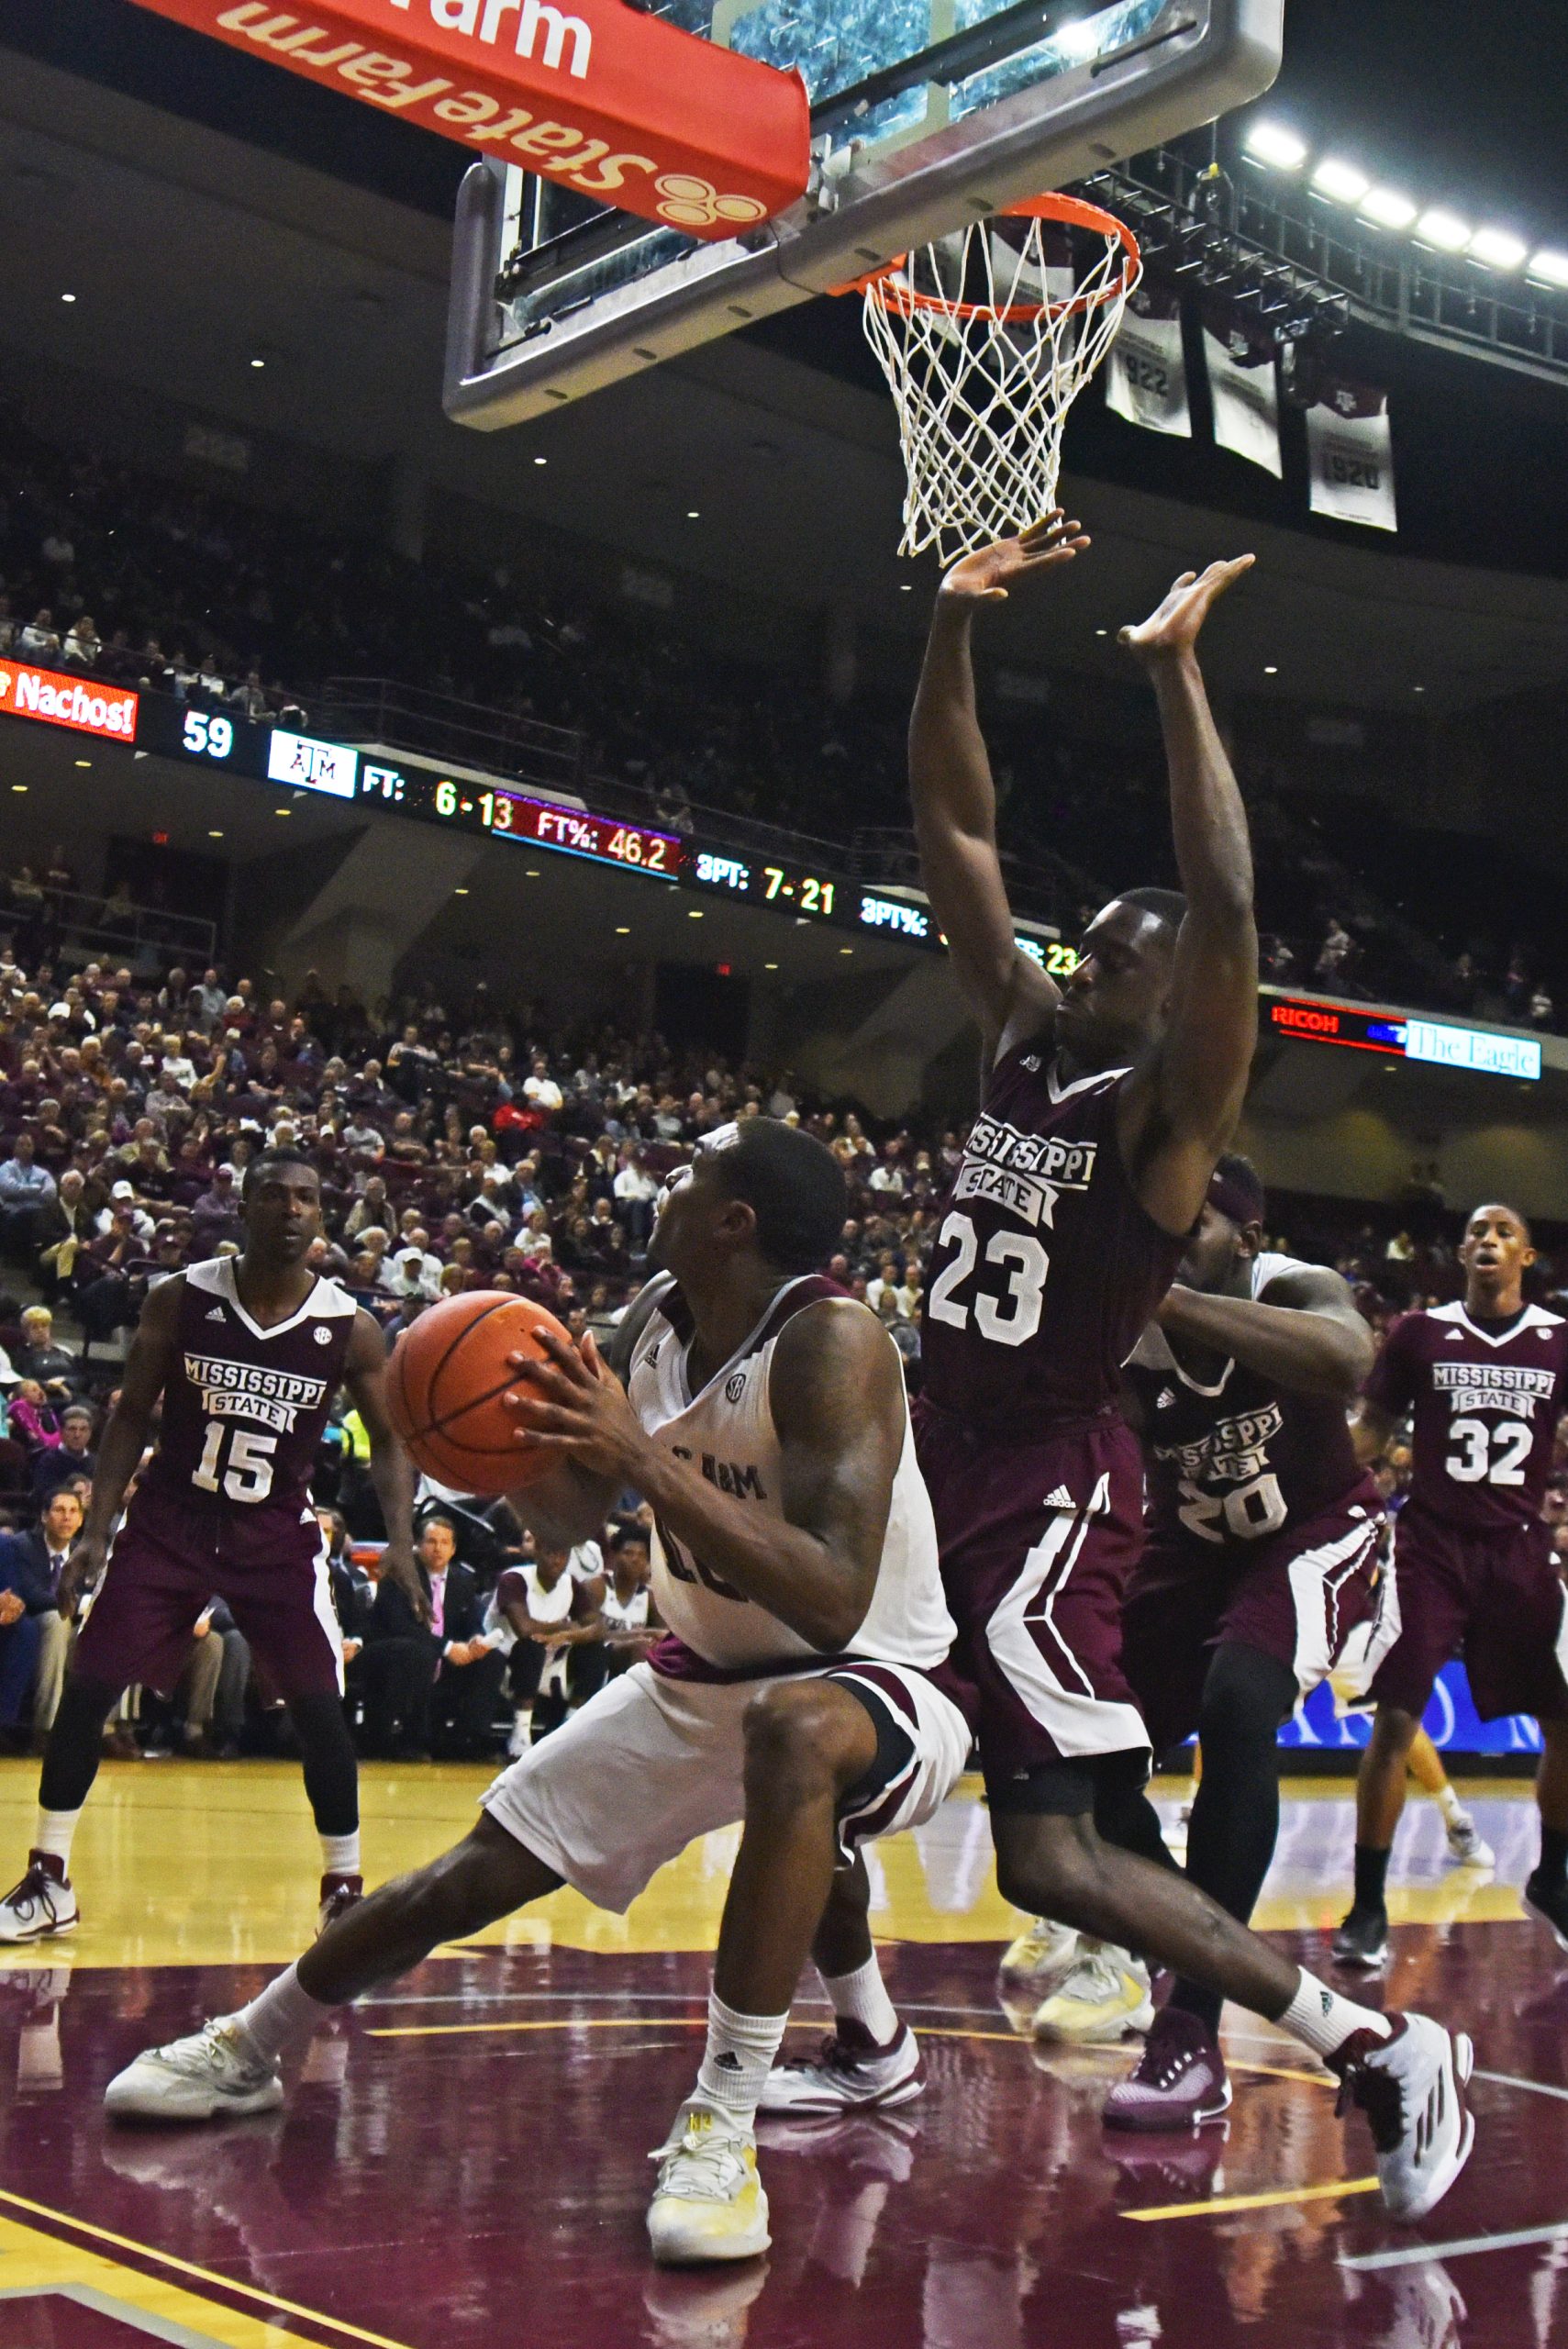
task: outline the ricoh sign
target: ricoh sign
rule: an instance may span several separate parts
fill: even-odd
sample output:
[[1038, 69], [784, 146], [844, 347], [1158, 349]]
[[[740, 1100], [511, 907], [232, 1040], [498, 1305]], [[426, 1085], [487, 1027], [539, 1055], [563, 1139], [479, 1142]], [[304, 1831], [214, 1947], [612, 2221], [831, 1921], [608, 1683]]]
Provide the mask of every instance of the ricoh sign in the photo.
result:
[[497, 159], [559, 180], [585, 195], [710, 240], [729, 238], [794, 202], [805, 190], [808, 166], [808, 106], [801, 80], [730, 51], [619, 0], [306, 0], [286, 10], [261, 0], [139, 0], [156, 13]]

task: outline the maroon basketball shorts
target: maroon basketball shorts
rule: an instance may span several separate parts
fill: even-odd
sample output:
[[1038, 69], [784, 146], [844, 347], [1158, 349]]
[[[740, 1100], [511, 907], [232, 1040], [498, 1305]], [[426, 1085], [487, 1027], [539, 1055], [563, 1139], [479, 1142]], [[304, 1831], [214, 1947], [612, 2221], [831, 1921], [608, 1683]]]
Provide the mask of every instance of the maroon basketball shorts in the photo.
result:
[[285, 1700], [341, 1690], [341, 1642], [330, 1596], [322, 1534], [312, 1510], [187, 1502], [148, 1483], [137, 1492], [111, 1547], [107, 1566], [91, 1605], [73, 1656], [76, 1672], [118, 1688], [139, 1682], [169, 1695], [191, 1655], [193, 1626], [215, 1596], [223, 1598], [250, 1646], [263, 1686]]
[[1130, 1581], [1123, 1620], [1125, 1670], [1144, 1712], [1156, 1754], [1186, 1739], [1198, 1730], [1204, 1684], [1213, 1650], [1231, 1642], [1262, 1652], [1293, 1673], [1301, 1698], [1331, 1675], [1352, 1647], [1365, 1646], [1367, 1629], [1378, 1623], [1383, 1576], [1378, 1563], [1384, 1520], [1376, 1489], [1368, 1480], [1334, 1508], [1303, 1524], [1285, 1528], [1245, 1548], [1152, 1533]]
[[953, 1665], [977, 1693], [979, 1755], [993, 1801], [1006, 1800], [1006, 1788], [1046, 1765], [1092, 1763], [1114, 1753], [1148, 1753], [1148, 1733], [1121, 1665], [1121, 1610], [1127, 1586], [1143, 1541], [1141, 1464], [1137, 1441], [1122, 1420], [1106, 1416], [1011, 1440], [968, 1425], [923, 1400], [914, 1407], [917, 1455], [934, 1509], [944, 1587], [957, 1627]]
[[1521, 1713], [1550, 1720], [1568, 1720], [1568, 1595], [1552, 1562], [1550, 1531], [1537, 1520], [1499, 1531], [1461, 1531], [1411, 1506], [1396, 1520], [1394, 1577], [1399, 1631], [1370, 1686], [1373, 1699], [1421, 1718], [1442, 1664], [1462, 1656], [1477, 1713], [1485, 1720]]

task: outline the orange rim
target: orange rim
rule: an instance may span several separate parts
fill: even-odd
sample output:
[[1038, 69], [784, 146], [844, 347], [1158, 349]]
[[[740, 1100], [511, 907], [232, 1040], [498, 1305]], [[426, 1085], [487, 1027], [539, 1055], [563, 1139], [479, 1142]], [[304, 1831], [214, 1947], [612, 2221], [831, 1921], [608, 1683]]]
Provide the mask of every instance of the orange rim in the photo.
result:
[[1003, 206], [994, 217], [1040, 218], [1101, 234], [1123, 247], [1123, 265], [1119, 275], [1103, 288], [1060, 304], [1016, 303], [998, 307], [978, 303], [951, 303], [937, 295], [926, 295], [897, 280], [909, 257], [906, 251], [853, 282], [828, 289], [835, 295], [871, 292], [884, 309], [906, 317], [927, 311], [964, 321], [986, 317], [1006, 324], [1029, 322], [1045, 314], [1053, 319], [1081, 313], [1130, 293], [1140, 268], [1141, 255], [1134, 233], [1124, 222], [1087, 201], [1054, 191]]

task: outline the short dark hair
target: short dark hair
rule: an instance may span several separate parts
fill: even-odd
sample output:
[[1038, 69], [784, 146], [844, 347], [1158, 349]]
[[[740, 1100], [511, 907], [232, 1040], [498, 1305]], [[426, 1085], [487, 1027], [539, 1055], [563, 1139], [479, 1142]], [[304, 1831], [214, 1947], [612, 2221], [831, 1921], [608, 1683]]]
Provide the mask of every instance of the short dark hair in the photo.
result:
[[1186, 916], [1188, 901], [1179, 893], [1162, 887], [1138, 887], [1121, 892], [1119, 901], [1135, 907], [1154, 916], [1171, 933], [1173, 940]]
[[1524, 1213], [1506, 1200], [1496, 1199], [1485, 1199], [1469, 1212], [1465, 1219], [1465, 1231], [1477, 1216], [1488, 1208], [1500, 1209], [1512, 1217], [1521, 1229], [1527, 1245], [1533, 1246], [1533, 1238], [1529, 1222]]
[[302, 1166], [316, 1175], [319, 1184], [319, 1170], [307, 1152], [293, 1145], [280, 1144], [264, 1148], [250, 1160], [245, 1169], [241, 1188], [242, 1201], [248, 1199], [263, 1169], [279, 1166]]
[[1209, 1184], [1208, 1202], [1239, 1227], [1263, 1222], [1266, 1208], [1266, 1193], [1262, 1179], [1252, 1163], [1241, 1153], [1227, 1152], [1218, 1159]]
[[769, 1264], [791, 1274], [818, 1271], [837, 1250], [848, 1208], [848, 1186], [842, 1168], [826, 1146], [801, 1130], [759, 1116], [740, 1125], [736, 1141], [712, 1153], [716, 1171], [730, 1195], [751, 1206], [755, 1215], [758, 1250]]

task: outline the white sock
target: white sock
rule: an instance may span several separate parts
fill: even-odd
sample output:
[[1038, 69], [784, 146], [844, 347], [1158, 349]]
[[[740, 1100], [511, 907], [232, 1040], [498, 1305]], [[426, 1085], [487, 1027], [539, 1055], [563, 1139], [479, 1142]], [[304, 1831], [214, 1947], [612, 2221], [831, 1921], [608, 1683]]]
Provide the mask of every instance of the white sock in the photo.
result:
[[339, 1836], [319, 1835], [323, 1874], [332, 1876], [358, 1876], [361, 1872], [361, 1832], [357, 1828], [350, 1833]]
[[519, 1707], [515, 1709], [514, 1720], [515, 1730], [521, 1735], [526, 1735], [531, 1729], [533, 1709], [530, 1705], [527, 1707]]
[[899, 2019], [884, 1984], [874, 1949], [865, 1964], [850, 1973], [833, 1977], [823, 1972], [821, 1977], [836, 2019], [859, 2021], [880, 2047], [887, 2047], [899, 2032]]
[[297, 1967], [293, 1965], [231, 2019], [255, 2052], [257, 2061], [273, 2065], [292, 2050], [303, 2044], [334, 2009], [311, 1997], [298, 1983]]
[[68, 1876], [72, 1839], [82, 1814], [82, 1807], [70, 1810], [50, 1810], [39, 1806], [32, 1848], [58, 1858]]
[[1460, 1823], [1468, 1823], [1467, 1815], [1452, 1786], [1447, 1782], [1433, 1798], [1446, 1823], [1451, 1826]]
[[1280, 2025], [1324, 2059], [1333, 2055], [1354, 2032], [1367, 2030], [1379, 2039], [1391, 2036], [1391, 2025], [1383, 2014], [1348, 2000], [1303, 1969], [1296, 1996], [1279, 2021]]
[[788, 2012], [772, 2016], [754, 2016], [736, 2012], [710, 1990], [706, 2046], [693, 2101], [714, 2108], [745, 2129], [751, 2129], [762, 2089], [776, 2055], [788, 2021]]

